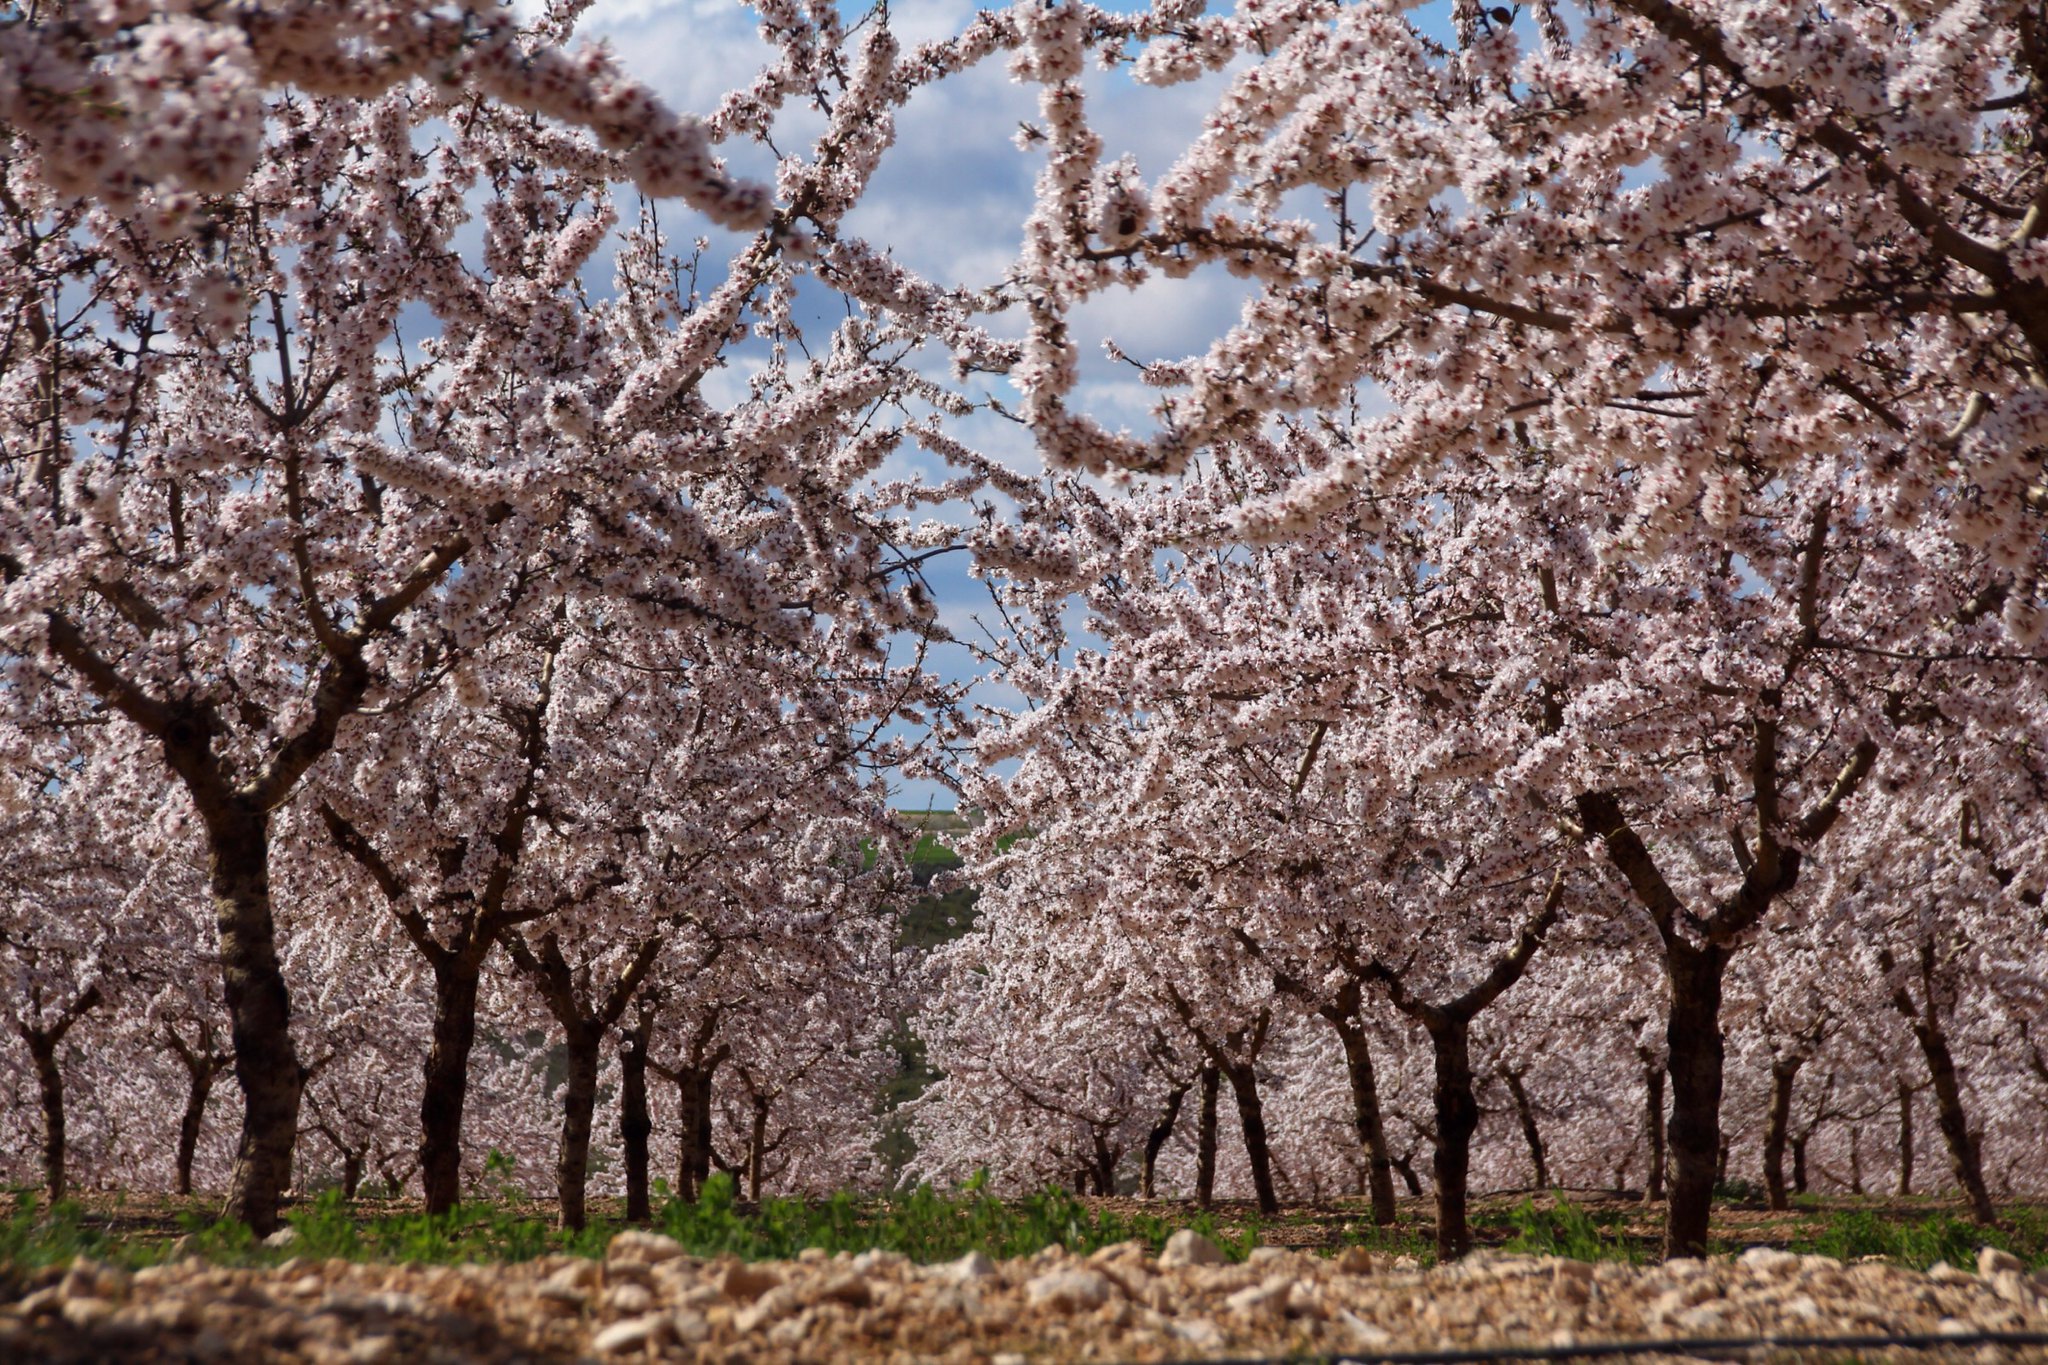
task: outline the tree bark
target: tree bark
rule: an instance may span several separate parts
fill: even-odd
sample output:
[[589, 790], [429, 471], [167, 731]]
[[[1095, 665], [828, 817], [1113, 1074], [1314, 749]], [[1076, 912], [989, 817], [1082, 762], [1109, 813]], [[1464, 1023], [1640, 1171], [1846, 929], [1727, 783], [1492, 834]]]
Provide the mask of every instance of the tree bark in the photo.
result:
[[[1906, 1019], [1928, 1067], [1935, 1099], [1937, 1126], [1947, 1144], [1957, 1182], [1968, 1197], [1975, 1220], [1986, 1227], [1996, 1223], [1996, 1211], [1983, 1175], [1980, 1145], [1969, 1126], [1961, 1092], [1961, 1082], [1936, 999], [1935, 947], [1931, 941], [1922, 941], [1918, 954], [1924, 999], [1917, 1007], [1903, 984], [1893, 981], [1889, 992], [1894, 1009]], [[1894, 956], [1888, 947], [1879, 952], [1880, 969], [1890, 978], [1896, 967]]]
[[1435, 1075], [1434, 1104], [1436, 1131], [1433, 1166], [1437, 1212], [1436, 1247], [1439, 1263], [1447, 1263], [1461, 1258], [1471, 1250], [1468, 1204], [1470, 1145], [1480, 1121], [1469, 1058], [1469, 1021], [1463, 1017], [1438, 1014], [1425, 1022], [1434, 1053]]
[[1665, 1138], [1666, 1129], [1665, 1096], [1666, 1073], [1663, 1067], [1653, 1063], [1645, 1067], [1645, 1128], [1648, 1146], [1648, 1170], [1646, 1176], [1644, 1199], [1646, 1203], [1661, 1200], [1665, 1197], [1667, 1157]]
[[756, 1203], [760, 1201], [763, 1167], [767, 1142], [766, 1134], [769, 1112], [769, 1099], [765, 1096], [757, 1094], [753, 1097], [751, 1108], [751, 1123], [748, 1139], [746, 1168], [748, 1199]]
[[1199, 1206], [1205, 1209], [1212, 1206], [1217, 1152], [1218, 1104], [1220, 1085], [1220, 1071], [1215, 1065], [1201, 1068], [1198, 1115], [1197, 1160], [1195, 1197]]
[[1249, 1063], [1221, 1068], [1232, 1088], [1252, 1175], [1257, 1203], [1262, 1214], [1273, 1215], [1279, 1212], [1279, 1204], [1273, 1180], [1270, 1147], [1253, 1066]]
[[1549, 1189], [1551, 1184], [1547, 1164], [1547, 1153], [1535, 1111], [1523, 1081], [1523, 1072], [1503, 1067], [1502, 1074], [1515, 1106], [1523, 1136], [1531, 1156], [1534, 1174], [1534, 1187], [1539, 1190]]
[[435, 1003], [430, 1050], [425, 1063], [420, 1113], [421, 1135], [419, 1154], [426, 1213], [439, 1215], [455, 1209], [461, 1198], [462, 1135], [470, 1057], [473, 1050], [478, 993], [484, 953], [459, 950], [434, 961]]
[[626, 1220], [643, 1224], [652, 1220], [650, 1193], [650, 1140], [653, 1126], [649, 1107], [647, 1085], [648, 1047], [654, 1024], [653, 1015], [642, 1014], [633, 1029], [624, 1031], [620, 1049], [621, 1084], [620, 1099], [620, 1123], [626, 1190]]
[[1797, 1055], [1774, 1060], [1772, 1067], [1772, 1093], [1766, 1134], [1763, 1146], [1763, 1162], [1769, 1209], [1776, 1212], [1790, 1209], [1783, 1169], [1795, 1083], [1805, 1059]]
[[558, 1216], [561, 1227], [580, 1231], [586, 1224], [586, 1200], [588, 1168], [602, 1036], [597, 1029], [571, 1028], [566, 1037], [567, 1073], [563, 1089], [562, 1112], [563, 1118], [557, 1168]]
[[63, 1076], [57, 1057], [57, 1043], [62, 1037], [62, 1031], [44, 1032], [23, 1027], [21, 1031], [30, 1053], [36, 1078], [43, 1123], [43, 1174], [47, 1197], [52, 1202], [62, 1199], [66, 1191], [67, 1174], [66, 1165], [67, 1150]]
[[1996, 1211], [1983, 1174], [1979, 1140], [1969, 1127], [1961, 1094], [1960, 1079], [1944, 1032], [1936, 1021], [1931, 1027], [1916, 1025], [1914, 1030], [1929, 1068], [1936, 1105], [1937, 1125], [1948, 1147], [1955, 1176], [1969, 1200], [1974, 1220], [1988, 1227], [1996, 1223]]
[[236, 1074], [245, 1099], [245, 1114], [225, 1217], [247, 1224], [259, 1237], [277, 1231], [282, 1200], [289, 1186], [306, 1074], [290, 1034], [291, 1004], [277, 952], [269, 873], [269, 814], [233, 797], [201, 810], [209, 841], [209, 875]]
[[1148, 1131], [1143, 1150], [1143, 1161], [1141, 1175], [1141, 1197], [1148, 1200], [1156, 1198], [1155, 1175], [1158, 1156], [1174, 1131], [1189, 1085], [1180, 1085], [1170, 1090], [1160, 1117]]
[[197, 1145], [203, 1129], [204, 1114], [217, 1073], [216, 1067], [204, 1064], [188, 1069], [188, 1086], [175, 1157], [176, 1193], [189, 1196], [192, 1192], [192, 1174]]
[[1667, 1027], [1668, 1064], [1672, 1093], [1668, 1138], [1672, 1166], [1665, 1249], [1667, 1259], [1702, 1258], [1706, 1256], [1712, 1197], [1721, 1145], [1719, 1119], [1725, 1057], [1719, 1017], [1724, 973], [1730, 951], [1714, 944], [1696, 948], [1677, 939], [1666, 943], [1665, 958], [1670, 1010]]
[[1367, 1155], [1367, 1189], [1375, 1225], [1390, 1226], [1397, 1218], [1392, 1172], [1377, 1088], [1375, 1071], [1366, 1030], [1355, 1022], [1334, 1014], [1325, 1014], [1339, 1034], [1343, 1046], [1358, 1138]]
[[1913, 1091], [1902, 1078], [1895, 1082], [1899, 1113], [1897, 1194], [1911, 1195], [1915, 1163], [1913, 1101]]
[[1400, 1175], [1410, 1197], [1419, 1197], [1421, 1193], [1419, 1176], [1410, 1157], [1401, 1157], [1392, 1159], [1393, 1170]]
[[699, 1199], [712, 1168], [712, 1113], [711, 1100], [714, 1069], [682, 1066], [673, 1073], [678, 1103], [678, 1153], [676, 1185], [678, 1196], [686, 1200]]

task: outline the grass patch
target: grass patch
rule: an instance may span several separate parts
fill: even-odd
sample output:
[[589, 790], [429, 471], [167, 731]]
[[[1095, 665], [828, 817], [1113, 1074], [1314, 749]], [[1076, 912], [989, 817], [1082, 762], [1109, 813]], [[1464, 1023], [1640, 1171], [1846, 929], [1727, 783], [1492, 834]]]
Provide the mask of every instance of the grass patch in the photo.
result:
[[1643, 1244], [1628, 1233], [1625, 1214], [1619, 1209], [1589, 1210], [1557, 1191], [1548, 1207], [1539, 1207], [1532, 1197], [1496, 1216], [1513, 1234], [1500, 1248], [1510, 1253], [1557, 1256], [1582, 1261], [1617, 1261], [1641, 1265], [1647, 1258]]
[[1874, 1255], [1920, 1270], [1939, 1262], [1974, 1269], [1978, 1249], [1988, 1245], [2011, 1252], [2032, 1268], [2048, 1267], [2048, 1216], [2035, 1207], [2009, 1210], [2001, 1226], [1986, 1228], [1951, 1212], [1940, 1211], [1918, 1219], [1887, 1218], [1867, 1209], [1841, 1210], [1828, 1215], [1821, 1225], [1793, 1243], [1793, 1250], [1848, 1261]]
[[[1134, 1213], [1094, 1207], [1056, 1188], [1011, 1201], [985, 1194], [977, 1181], [954, 1193], [940, 1193], [927, 1184], [900, 1196], [862, 1200], [846, 1192], [823, 1201], [773, 1197], [754, 1207], [739, 1204], [733, 1179], [719, 1172], [696, 1201], [668, 1200], [656, 1210], [654, 1225], [698, 1257], [731, 1254], [746, 1259], [786, 1259], [811, 1246], [831, 1252], [895, 1251], [927, 1264], [978, 1250], [997, 1258], [1029, 1255], [1055, 1243], [1080, 1256], [1116, 1242], [1139, 1241], [1157, 1251], [1178, 1228], [1190, 1227], [1215, 1241], [1235, 1261], [1260, 1242], [1257, 1219], [1226, 1229], [1209, 1214]], [[122, 1235], [69, 1200], [44, 1209], [33, 1193], [19, 1193], [0, 1226], [0, 1265], [20, 1270], [65, 1263], [81, 1255], [134, 1268], [190, 1253], [223, 1265], [271, 1265], [293, 1257], [422, 1264], [517, 1262], [552, 1254], [598, 1256], [623, 1223], [597, 1217], [580, 1233], [561, 1231], [529, 1205], [508, 1202], [474, 1203], [442, 1215], [411, 1213], [367, 1217], [332, 1190], [288, 1212], [285, 1221], [297, 1234], [288, 1247], [267, 1247], [242, 1225], [184, 1214], [175, 1221], [182, 1237]]]

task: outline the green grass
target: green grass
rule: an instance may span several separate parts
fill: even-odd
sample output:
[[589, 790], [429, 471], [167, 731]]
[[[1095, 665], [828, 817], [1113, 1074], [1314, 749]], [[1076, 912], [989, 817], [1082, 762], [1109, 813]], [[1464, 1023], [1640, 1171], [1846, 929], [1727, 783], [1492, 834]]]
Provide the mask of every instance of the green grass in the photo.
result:
[[2048, 1267], [2048, 1212], [2034, 1208], [2008, 1209], [2000, 1227], [1986, 1228], [1946, 1210], [1915, 1220], [1886, 1218], [1871, 1210], [1845, 1210], [1831, 1213], [1817, 1230], [1793, 1243], [1794, 1251], [1823, 1255], [1846, 1261], [1875, 1255], [1920, 1270], [1940, 1261], [1973, 1270], [1979, 1248], [1988, 1245], [2012, 1252], [2032, 1268]]
[[[1188, 1226], [1208, 1236], [1236, 1260], [1258, 1243], [1257, 1221], [1227, 1232], [1206, 1212], [1183, 1217], [1093, 1208], [1059, 1189], [1007, 1201], [984, 1193], [978, 1180], [951, 1194], [925, 1185], [898, 1197], [867, 1201], [844, 1193], [827, 1200], [771, 1198], [752, 1208], [738, 1204], [730, 1176], [713, 1174], [697, 1201], [668, 1200], [657, 1209], [654, 1226], [700, 1257], [730, 1254], [747, 1259], [784, 1259], [812, 1246], [831, 1252], [885, 1249], [930, 1264], [979, 1250], [993, 1257], [1026, 1256], [1056, 1243], [1079, 1255], [1123, 1241], [1141, 1241], [1156, 1251], [1175, 1230]], [[230, 1265], [266, 1265], [297, 1257], [408, 1263], [513, 1262], [559, 1253], [597, 1257], [623, 1223], [597, 1218], [580, 1234], [560, 1231], [528, 1205], [506, 1202], [467, 1204], [445, 1215], [407, 1214], [365, 1217], [332, 1190], [287, 1213], [286, 1222], [298, 1235], [287, 1248], [266, 1247], [242, 1225], [183, 1216], [175, 1251]], [[33, 1194], [22, 1193], [0, 1225], [0, 1268], [19, 1270], [67, 1262], [80, 1254], [134, 1268], [168, 1259], [175, 1249], [167, 1228], [152, 1236], [119, 1236], [73, 1201], [44, 1209]]]
[[1515, 1233], [1501, 1248], [1511, 1253], [1558, 1256], [1581, 1261], [1620, 1261], [1638, 1265], [1647, 1259], [1642, 1243], [1626, 1235], [1625, 1216], [1618, 1210], [1589, 1211], [1560, 1192], [1553, 1195], [1551, 1207], [1539, 1208], [1532, 1197], [1504, 1213], [1503, 1222]]

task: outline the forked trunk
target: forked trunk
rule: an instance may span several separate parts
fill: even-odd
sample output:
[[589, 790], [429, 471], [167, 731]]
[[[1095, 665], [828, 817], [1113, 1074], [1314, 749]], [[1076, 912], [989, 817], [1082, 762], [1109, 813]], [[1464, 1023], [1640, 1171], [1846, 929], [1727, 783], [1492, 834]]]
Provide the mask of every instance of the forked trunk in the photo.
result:
[[1363, 1027], [1341, 1017], [1330, 1018], [1344, 1048], [1348, 1081], [1353, 1103], [1354, 1125], [1359, 1141], [1367, 1156], [1367, 1189], [1375, 1225], [1389, 1226], [1397, 1219], [1392, 1166], [1388, 1151], [1369, 1041]]
[[1181, 1085], [1170, 1090], [1159, 1120], [1148, 1130], [1143, 1151], [1140, 1194], [1142, 1198], [1149, 1200], [1156, 1197], [1155, 1179], [1157, 1159], [1173, 1132], [1189, 1086]]
[[231, 1021], [234, 1064], [246, 1108], [225, 1215], [263, 1236], [278, 1230], [281, 1203], [289, 1185], [306, 1073], [290, 1035], [291, 1003], [278, 958], [268, 870], [268, 814], [235, 803], [203, 811], [209, 842], [209, 883], [215, 910], [226, 1007]]
[[1724, 1047], [1719, 1018], [1727, 950], [1711, 944], [1698, 948], [1672, 941], [1664, 952], [1670, 1010], [1667, 1027], [1668, 1064], [1672, 1093], [1668, 1138], [1672, 1167], [1664, 1252], [1668, 1259], [1706, 1256], [1712, 1197], [1721, 1145], [1718, 1116], [1723, 1087]]
[[455, 1208], [461, 1197], [462, 1135], [470, 1057], [474, 1046], [476, 1013], [483, 954], [461, 951], [435, 962], [435, 1003], [431, 1047], [425, 1063], [420, 1113], [421, 1126], [420, 1165], [426, 1213], [439, 1215]]
[[1214, 1065], [1201, 1068], [1198, 1116], [1196, 1185], [1195, 1194], [1198, 1205], [1207, 1209], [1213, 1202], [1217, 1149], [1217, 1127], [1220, 1072]]
[[1279, 1213], [1279, 1203], [1273, 1180], [1271, 1154], [1254, 1068], [1248, 1064], [1224, 1069], [1233, 1091], [1253, 1180], [1258, 1207], [1262, 1213], [1270, 1216]]
[[586, 1187], [602, 1033], [594, 1029], [570, 1029], [566, 1041], [567, 1070], [563, 1093], [563, 1121], [557, 1167], [557, 1184], [560, 1226], [569, 1230], [581, 1230], [586, 1224]]
[[1462, 1258], [1472, 1249], [1468, 1215], [1468, 1189], [1471, 1140], [1478, 1126], [1479, 1116], [1470, 1064], [1467, 1019], [1451, 1016], [1429, 1020], [1428, 1029], [1434, 1056], [1435, 1084], [1433, 1098], [1436, 1127], [1433, 1166], [1437, 1212], [1436, 1247], [1439, 1262], [1446, 1263]]

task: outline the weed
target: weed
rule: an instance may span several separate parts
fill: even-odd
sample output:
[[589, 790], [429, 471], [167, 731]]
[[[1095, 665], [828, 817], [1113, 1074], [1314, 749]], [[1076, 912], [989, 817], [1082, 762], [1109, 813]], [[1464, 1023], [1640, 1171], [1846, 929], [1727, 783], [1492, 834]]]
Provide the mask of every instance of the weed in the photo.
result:
[[1538, 1208], [1531, 1197], [1505, 1215], [1507, 1223], [1516, 1233], [1504, 1246], [1506, 1251], [1537, 1255], [1553, 1255], [1581, 1261], [1611, 1260], [1639, 1264], [1644, 1258], [1642, 1249], [1622, 1232], [1623, 1215], [1612, 1209], [1593, 1214], [1557, 1191], [1549, 1208]]

